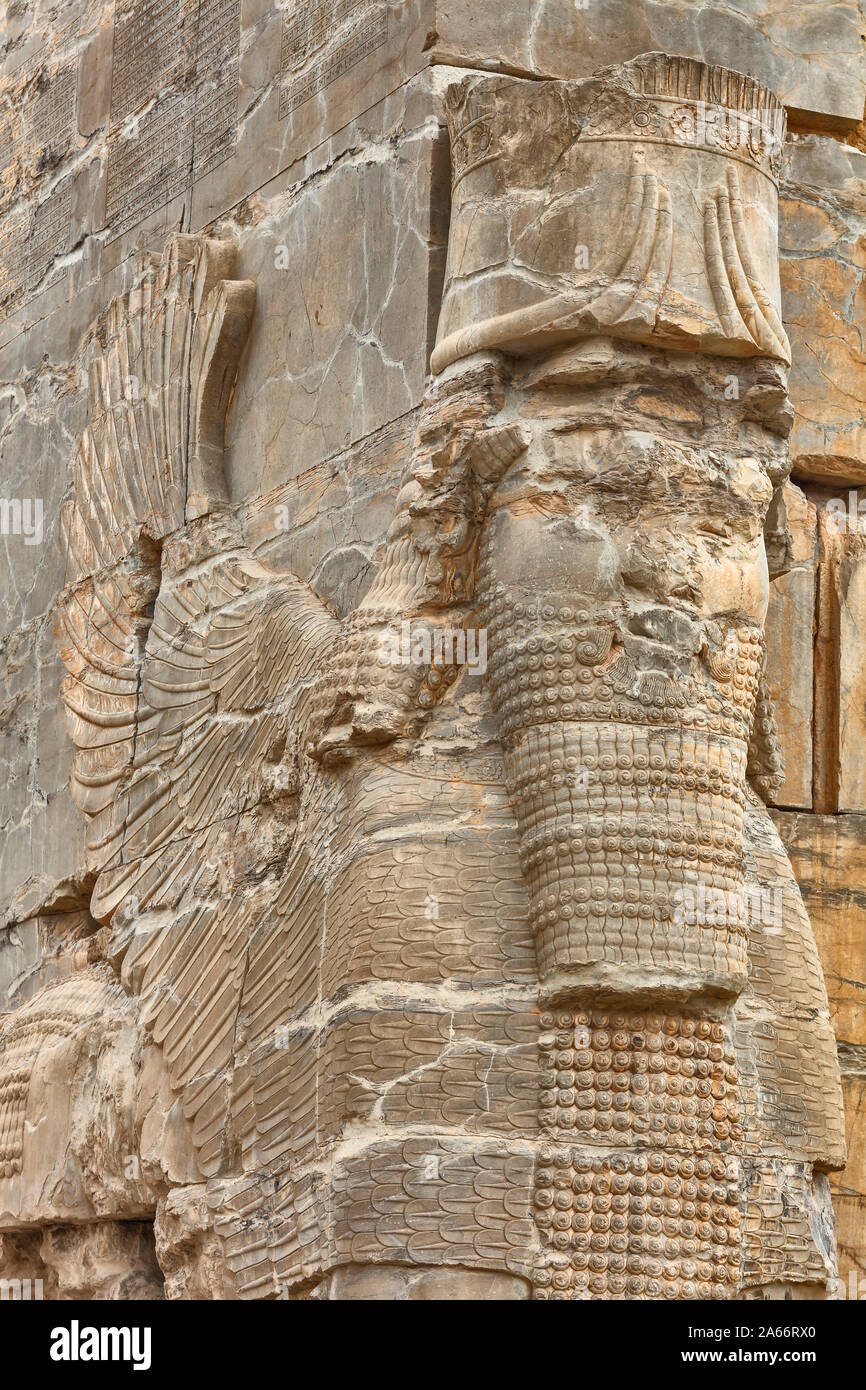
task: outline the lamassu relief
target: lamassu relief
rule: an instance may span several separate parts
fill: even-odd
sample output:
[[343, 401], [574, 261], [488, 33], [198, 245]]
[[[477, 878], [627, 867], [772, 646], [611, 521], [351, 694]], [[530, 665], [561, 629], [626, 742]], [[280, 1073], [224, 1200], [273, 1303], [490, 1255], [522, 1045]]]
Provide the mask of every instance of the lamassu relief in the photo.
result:
[[[866, 669], [853, 615], [866, 609], [858, 487], [866, 478], [856, 438], [866, 181], [862, 65], [843, 63], [829, 85], [800, 53], [793, 20], [787, 53], [721, 37], [713, 52], [685, 25], [679, 53], [611, 39], [563, 3], [557, 61], [520, 47], [522, 5], [506, 5], [511, 58], [490, 52], [486, 10], [471, 32], [433, 3], [283, 7], [250, 34], [237, 7], [140, 4], [68, 4], [63, 25], [7, 20], [1, 237], [9, 248], [0, 351], [5, 571], [0, 728], [8, 793], [0, 871], [0, 1281], [54, 1299], [821, 1300], [844, 1297], [862, 1262], [863, 911]], [[820, 319], [803, 269], [832, 255], [825, 285]], [[19, 222], [38, 225], [55, 227], [22, 262]]]

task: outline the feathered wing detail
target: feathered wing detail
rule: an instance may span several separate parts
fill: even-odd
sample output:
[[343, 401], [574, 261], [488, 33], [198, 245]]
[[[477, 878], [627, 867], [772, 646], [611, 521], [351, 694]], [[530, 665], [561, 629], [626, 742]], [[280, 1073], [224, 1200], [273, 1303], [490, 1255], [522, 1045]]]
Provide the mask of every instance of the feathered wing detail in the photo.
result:
[[[114, 917], [113, 950], [127, 988], [141, 996], [143, 1020], [162, 1047], [172, 1084], [181, 1092], [204, 1174], [220, 1172], [231, 1155], [232, 1077], [249, 943], [254, 931], [275, 913], [276, 879], [289, 854], [294, 828], [293, 797], [300, 703], [337, 625], [306, 587], [292, 576], [271, 574], [246, 556], [216, 563], [206, 578], [164, 587], [157, 603], [142, 671], [136, 758], [123, 801], [122, 854], [98, 877], [93, 909], [102, 918]], [[248, 829], [237, 835], [242, 817]]]
[[191, 236], [177, 236], [161, 258], [143, 261], [133, 289], [113, 300], [84, 343], [89, 376], [89, 421], [73, 463], [74, 500], [67, 505], [64, 527], [69, 582], [94, 574], [127, 556], [142, 533], [158, 541], [225, 501], [222, 455], [226, 414], [241, 352], [250, 327], [255, 299], [254, 282], [229, 280], [235, 253], [233, 243]]
[[147, 609], [155, 594], [159, 573], [141, 564], [82, 581], [69, 592], [59, 613], [58, 628], [62, 657], [68, 673], [60, 689], [76, 751], [70, 778], [72, 797], [90, 819], [88, 845], [98, 861], [114, 853], [108, 822], [113, 821], [112, 807], [119, 782], [130, 769], [134, 755], [138, 702], [138, 666], [148, 624]]
[[[138, 716], [138, 670], [160, 580], [158, 544], [185, 524], [192, 459], [198, 515], [224, 498], [224, 485], [213, 464], [217, 443], [222, 444], [229, 394], [253, 311], [255, 288], [251, 281], [228, 281], [235, 248], [229, 243], [182, 235], [171, 241], [163, 259], [143, 262], [133, 289], [113, 300], [84, 343], [89, 379], [89, 420], [73, 461], [74, 496], [62, 508], [60, 534], [66, 561], [67, 588], [59, 619], [60, 652], [69, 672], [61, 691], [76, 749], [71, 785], [74, 800], [99, 823], [91, 826], [90, 846], [97, 867], [116, 851], [116, 837], [104, 823], [121, 780], [131, 769]], [[213, 495], [204, 506], [204, 475], [213, 480]]]
[[[337, 626], [307, 586], [291, 575], [272, 573], [241, 553], [215, 562], [205, 574], [179, 583], [165, 579], [155, 609], [140, 675], [134, 760], [112, 806], [115, 819], [122, 818], [122, 852], [106, 860], [96, 887], [93, 911], [101, 918], [108, 919], [130, 894], [138, 911], [176, 905], [201, 855], [202, 837], [214, 827], [244, 814], [292, 783], [298, 701], [318, 666]], [[276, 769], [283, 768], [281, 789]]]
[[[111, 954], [127, 989], [142, 996], [142, 1017], [163, 1049], [169, 1075], [191, 1120], [203, 1172], [219, 1171], [225, 1160], [232, 1066], [248, 938], [268, 906], [267, 845], [287, 853], [293, 830], [291, 811], [299, 702], [338, 626], [310, 589], [293, 576], [269, 572], [240, 544], [226, 505], [222, 457], [225, 421], [252, 312], [255, 285], [231, 279], [234, 251], [231, 243], [179, 236], [161, 260], [144, 265], [133, 289], [112, 303], [87, 342], [91, 415], [74, 461], [75, 496], [64, 508], [60, 529], [68, 570], [57, 630], [67, 671], [61, 693], [76, 750], [71, 779], [72, 796], [88, 817], [88, 850], [96, 879], [91, 911], [112, 927]], [[271, 816], [270, 837], [237, 836], [239, 819]], [[234, 856], [239, 842], [252, 843], [260, 857], [247, 864]]]

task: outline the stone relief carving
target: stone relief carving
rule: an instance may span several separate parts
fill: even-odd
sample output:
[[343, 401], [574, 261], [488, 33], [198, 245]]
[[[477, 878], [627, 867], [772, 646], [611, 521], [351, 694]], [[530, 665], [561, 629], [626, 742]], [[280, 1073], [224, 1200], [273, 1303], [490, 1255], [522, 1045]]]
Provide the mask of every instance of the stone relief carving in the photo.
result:
[[432, 377], [376, 577], [356, 610], [340, 621], [302, 580], [257, 561], [229, 502], [222, 466], [224, 424], [254, 308], [255, 285], [234, 279], [231, 241], [180, 236], [107, 311], [84, 348], [91, 410], [60, 532], [69, 567], [58, 641], [68, 673], [61, 693], [76, 751], [71, 790], [89, 823], [93, 918], [107, 929], [106, 955], [0, 1026], [0, 1166], [18, 1176], [29, 1079], [46, 1030], [65, 1028], [96, 989], [134, 1009], [140, 1048], [161, 1059], [188, 1164], [153, 1178], [158, 1250], [172, 1297], [725, 1298], [783, 1289], [823, 1297], [835, 1263], [826, 1173], [845, 1162], [838, 1069], [816, 946], [788, 860], [760, 798], [782, 775], [763, 663], [769, 573], [784, 565], [788, 347], [779, 316], [775, 181], [785, 113], [769, 92], [739, 74], [653, 53], [579, 83], [470, 75], [449, 92], [454, 188], [448, 268]]
[[595, 334], [733, 357], [762, 356], [790, 363], [789, 347], [779, 316], [775, 208], [785, 109], [751, 78], [698, 62], [651, 53], [621, 69], [605, 69], [590, 81], [557, 83], [471, 80], [450, 89], [449, 106], [455, 161], [449, 273], [433, 366], [435, 372], [472, 352], [497, 348], [523, 354]]

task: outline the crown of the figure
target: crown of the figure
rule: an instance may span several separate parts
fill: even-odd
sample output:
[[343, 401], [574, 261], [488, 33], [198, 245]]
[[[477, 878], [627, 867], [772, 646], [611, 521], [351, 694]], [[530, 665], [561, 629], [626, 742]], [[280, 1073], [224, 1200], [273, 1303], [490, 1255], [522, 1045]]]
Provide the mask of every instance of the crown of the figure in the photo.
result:
[[587, 79], [525, 84], [528, 90], [517, 110], [493, 98], [499, 79], [473, 76], [449, 90], [447, 101], [452, 131], [456, 183], [495, 157], [515, 166], [524, 160], [526, 143], [533, 139], [532, 125], [525, 120], [525, 102], [551, 102], [563, 108], [568, 143], [616, 140], [690, 147], [728, 156], [754, 166], [778, 183], [786, 124], [785, 107], [770, 90], [754, 78], [727, 68], [684, 57], [650, 52], [622, 64], [603, 68]]

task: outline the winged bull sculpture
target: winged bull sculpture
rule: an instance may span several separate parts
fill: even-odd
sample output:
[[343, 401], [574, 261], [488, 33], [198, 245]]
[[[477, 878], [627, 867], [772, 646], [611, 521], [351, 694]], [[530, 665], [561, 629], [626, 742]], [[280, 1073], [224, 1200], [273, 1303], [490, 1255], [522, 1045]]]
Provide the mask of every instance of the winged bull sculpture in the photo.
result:
[[[180, 236], [109, 309], [87, 345], [91, 408], [60, 530], [69, 565], [60, 628], [65, 703], [76, 751], [70, 788], [88, 819], [93, 917], [107, 929], [106, 961], [86, 965], [100, 999], [122, 986], [182, 1108], [191, 1170], [185, 1184], [162, 1179], [156, 1226], [193, 1190], [225, 1271], [221, 1297], [711, 1298], [826, 1291], [834, 1260], [826, 1172], [845, 1161], [838, 1077], [820, 963], [790, 866], [761, 799], [779, 777], [779, 751], [762, 668], [768, 570], [783, 566], [787, 347], [766, 268], [775, 254], [771, 148], [755, 139], [748, 155], [680, 141], [683, 108], [752, 109], [776, 131], [780, 108], [751, 78], [653, 54], [579, 85], [469, 76], [448, 98], [455, 177], [448, 273], [434, 369], [374, 581], [353, 612], [338, 616], [301, 579], [258, 562], [223, 478], [224, 425], [255, 301], [255, 286], [234, 278], [231, 241]], [[615, 251], [584, 273], [572, 244], [604, 201], [622, 218]], [[490, 658], [486, 677], [461, 668], [447, 635], [483, 629]], [[486, 266], [492, 215], [506, 251]], [[741, 390], [724, 391], [734, 361]]]

